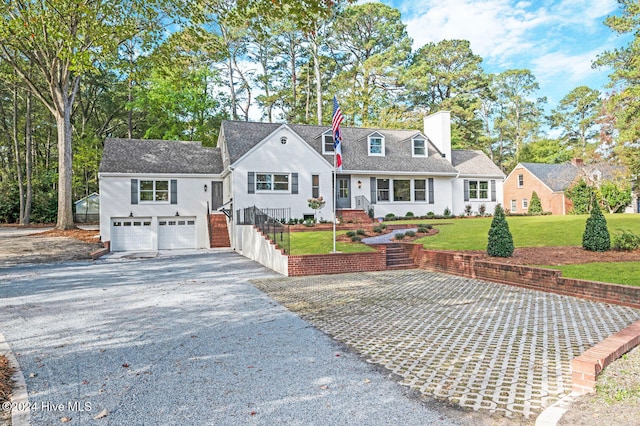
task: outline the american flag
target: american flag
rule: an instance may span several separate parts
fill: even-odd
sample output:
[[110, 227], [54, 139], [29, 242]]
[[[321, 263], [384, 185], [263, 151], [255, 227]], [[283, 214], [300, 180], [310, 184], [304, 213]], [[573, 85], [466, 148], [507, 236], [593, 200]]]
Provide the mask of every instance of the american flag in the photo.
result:
[[332, 127], [334, 142], [335, 166], [337, 171], [342, 171], [342, 163], [341, 146], [342, 138], [341, 134], [340, 125], [344, 118], [337, 100], [336, 96], [334, 94], [333, 103], [334, 108], [332, 122]]

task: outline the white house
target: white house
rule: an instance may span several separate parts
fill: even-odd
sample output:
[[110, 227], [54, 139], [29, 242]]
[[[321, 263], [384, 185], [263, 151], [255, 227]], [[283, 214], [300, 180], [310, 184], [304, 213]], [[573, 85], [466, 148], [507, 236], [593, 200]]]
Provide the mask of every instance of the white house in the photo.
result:
[[[333, 220], [334, 200], [338, 217], [349, 210], [371, 210], [376, 218], [392, 213], [400, 217], [411, 211], [414, 215], [441, 214], [447, 209], [454, 214], [463, 214], [467, 205], [475, 212], [483, 205], [489, 213], [502, 198], [502, 184], [505, 176], [482, 151], [451, 149], [450, 114], [445, 111], [424, 118], [425, 131], [343, 127], [343, 170], [335, 175], [337, 197], [333, 198], [333, 142], [330, 126], [224, 121], [222, 125], [217, 148], [206, 148], [197, 143], [190, 142], [107, 139], [100, 169], [101, 217], [101, 234], [103, 241], [110, 241], [111, 250], [150, 250], [170, 248], [209, 247], [213, 234], [221, 232], [220, 222], [222, 218], [233, 224], [220, 210], [233, 217], [232, 213], [251, 206], [263, 208], [288, 208], [292, 218], [313, 217], [315, 212], [308, 206], [308, 198], [322, 196], [327, 201], [325, 207], [317, 212], [318, 219]], [[233, 226], [228, 229], [231, 247], [237, 247]]]

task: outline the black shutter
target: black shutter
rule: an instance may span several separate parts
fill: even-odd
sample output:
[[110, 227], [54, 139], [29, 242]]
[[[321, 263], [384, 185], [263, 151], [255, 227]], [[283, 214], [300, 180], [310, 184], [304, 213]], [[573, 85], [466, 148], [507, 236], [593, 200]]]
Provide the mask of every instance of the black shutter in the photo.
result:
[[173, 178], [170, 182], [170, 204], [177, 204], [177, 180]]
[[429, 178], [428, 181], [428, 202], [429, 204], [433, 204], [435, 203], [434, 198], [434, 180], [433, 178]]
[[377, 185], [376, 178], [374, 177], [370, 177], [370, 194], [371, 198], [370, 203], [372, 204], [376, 204], [377, 200]]
[[255, 192], [255, 173], [253, 172], [248, 172], [248, 193], [250, 194], [254, 194]]
[[294, 194], [298, 194], [298, 173], [292, 173], [291, 178], [292, 182], [291, 189], [291, 193]]
[[496, 201], [496, 182], [495, 180], [491, 180], [491, 201]]
[[131, 204], [138, 204], [138, 180], [136, 179], [131, 179]]
[[464, 182], [464, 201], [469, 201], [469, 181], [465, 179]]

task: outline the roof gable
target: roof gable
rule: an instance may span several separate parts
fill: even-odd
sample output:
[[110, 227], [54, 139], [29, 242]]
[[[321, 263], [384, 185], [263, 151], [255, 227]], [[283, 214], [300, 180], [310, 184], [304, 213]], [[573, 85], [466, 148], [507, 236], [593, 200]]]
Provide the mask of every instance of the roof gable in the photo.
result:
[[[304, 149], [308, 150], [310, 155], [316, 155], [321, 161], [325, 161], [329, 167], [332, 163], [328, 162], [326, 157], [319, 153], [311, 146], [287, 124], [279, 124], [278, 127], [266, 135], [262, 140], [258, 141], [251, 147], [247, 144], [243, 147], [243, 150], [248, 148], [242, 155], [234, 160], [232, 164], [237, 164], [253, 153], [259, 150], [266, 144], [273, 141], [273, 137], [277, 138], [281, 141], [285, 139], [284, 145], [288, 143], [288, 136], [294, 136]], [[255, 134], [261, 134], [259, 131]], [[240, 150], [235, 153], [239, 154]], [[276, 133], [280, 133], [277, 136]]]

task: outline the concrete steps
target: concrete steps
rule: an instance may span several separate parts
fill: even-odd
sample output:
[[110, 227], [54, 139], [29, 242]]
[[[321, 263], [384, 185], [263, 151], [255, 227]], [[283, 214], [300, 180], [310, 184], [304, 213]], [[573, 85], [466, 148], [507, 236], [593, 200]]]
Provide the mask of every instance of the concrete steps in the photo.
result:
[[215, 248], [230, 247], [229, 234], [227, 224], [227, 217], [223, 214], [209, 214], [210, 243], [210, 247]]

